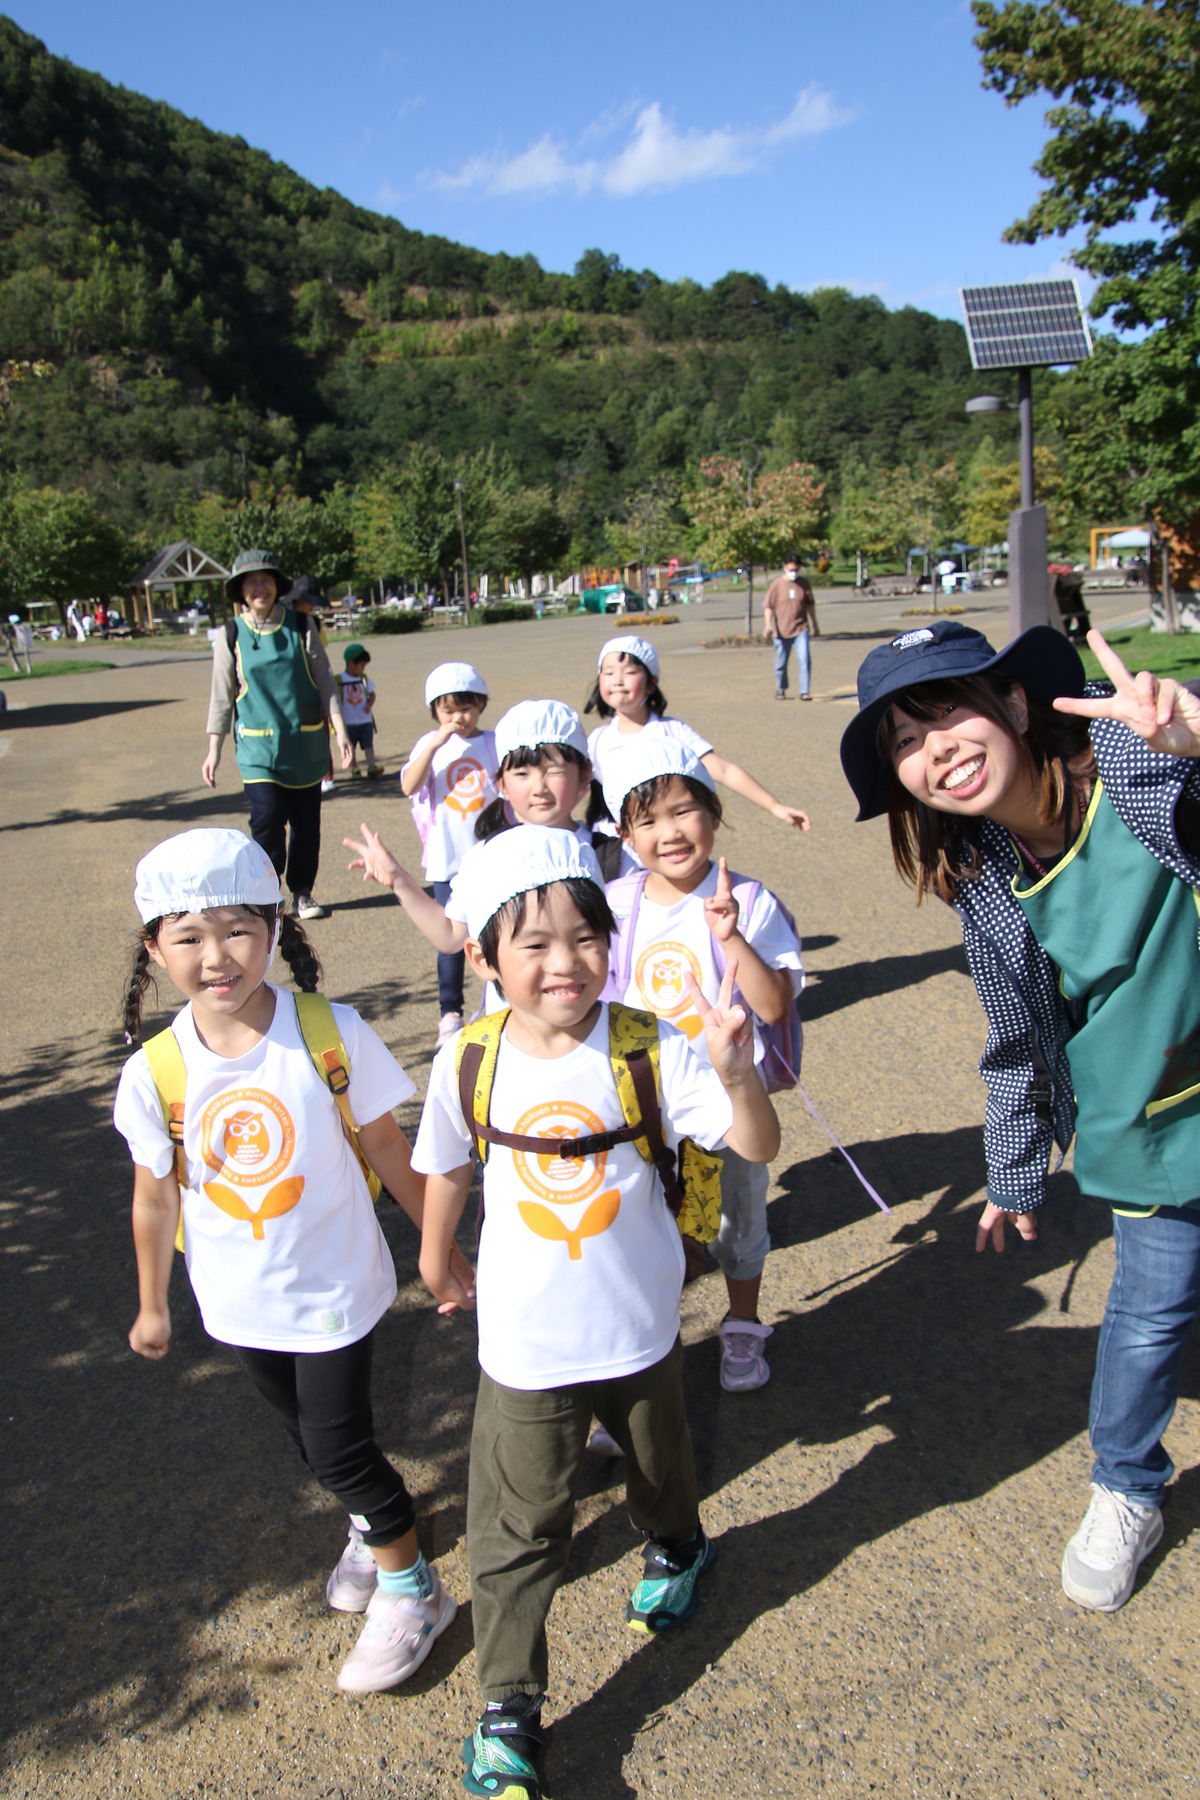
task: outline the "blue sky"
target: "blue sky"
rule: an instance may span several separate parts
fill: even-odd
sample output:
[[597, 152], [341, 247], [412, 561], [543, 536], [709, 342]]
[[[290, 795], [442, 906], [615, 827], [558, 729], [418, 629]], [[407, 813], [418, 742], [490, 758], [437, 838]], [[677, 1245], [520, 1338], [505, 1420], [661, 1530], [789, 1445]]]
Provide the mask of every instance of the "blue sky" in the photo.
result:
[[840, 6], [767, 0], [735, 8], [718, 0], [666, 7], [611, 0], [605, 7], [536, 3], [514, 9], [461, 0], [455, 5], [207, 0], [202, 7], [147, 4], [142, 0], [9, 0], [11, 16], [58, 54], [245, 139], [359, 203], [489, 251], [533, 252], [548, 269], [569, 269], [588, 246], [617, 253], [627, 265], [707, 282], [736, 267], [800, 289], [833, 284], [958, 317], [957, 287], [1066, 273], [1059, 241], [1026, 248], [1001, 244], [1002, 229], [1027, 208], [1039, 185], [1031, 169], [1045, 135], [1040, 101], [1011, 110], [982, 86], [970, 7], [959, 0], [843, 0]]

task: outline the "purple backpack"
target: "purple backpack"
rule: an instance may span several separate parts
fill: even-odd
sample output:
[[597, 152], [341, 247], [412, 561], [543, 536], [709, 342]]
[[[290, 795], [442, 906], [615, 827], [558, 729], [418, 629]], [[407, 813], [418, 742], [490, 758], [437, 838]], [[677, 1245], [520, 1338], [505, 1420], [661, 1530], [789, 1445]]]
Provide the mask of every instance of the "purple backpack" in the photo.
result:
[[[803, 1045], [803, 1029], [796, 996], [786, 1017], [779, 1024], [767, 1024], [752, 1015], [764, 1052], [759, 1068], [768, 1093], [798, 1087]], [[648, 872], [644, 870], [609, 884], [607, 892], [611, 900], [615, 893], [632, 891], [632, 901], [628, 917], [619, 919], [616, 940], [611, 956], [609, 977], [602, 999], [623, 1001], [630, 982], [636, 925]], [[731, 876], [734, 895], [739, 905], [739, 920], [747, 920], [762, 887], [759, 882]], [[719, 942], [712, 936], [713, 958], [719, 980], [725, 975], [726, 960]], [[799, 942], [794, 917], [777, 897], [772, 895]], [[741, 1005], [747, 1005], [739, 989], [734, 992]]]

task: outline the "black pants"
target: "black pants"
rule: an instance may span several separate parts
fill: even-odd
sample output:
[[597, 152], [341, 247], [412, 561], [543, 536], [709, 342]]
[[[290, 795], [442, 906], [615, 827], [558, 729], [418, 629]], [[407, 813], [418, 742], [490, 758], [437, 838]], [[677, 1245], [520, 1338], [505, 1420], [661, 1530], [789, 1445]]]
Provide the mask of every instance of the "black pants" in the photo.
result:
[[[321, 797], [319, 781], [311, 786], [293, 789], [268, 781], [252, 781], [245, 789], [249, 804], [251, 836], [268, 854], [280, 878], [294, 894], [311, 893], [315, 885], [319, 863], [321, 823]], [[285, 834], [290, 825], [290, 842], [285, 843]]]
[[402, 1537], [415, 1523], [415, 1510], [403, 1480], [375, 1442], [370, 1394], [373, 1332], [352, 1345], [326, 1352], [283, 1352], [235, 1347], [238, 1358], [256, 1389], [279, 1414], [310, 1470], [355, 1519], [367, 1544], [387, 1545]]

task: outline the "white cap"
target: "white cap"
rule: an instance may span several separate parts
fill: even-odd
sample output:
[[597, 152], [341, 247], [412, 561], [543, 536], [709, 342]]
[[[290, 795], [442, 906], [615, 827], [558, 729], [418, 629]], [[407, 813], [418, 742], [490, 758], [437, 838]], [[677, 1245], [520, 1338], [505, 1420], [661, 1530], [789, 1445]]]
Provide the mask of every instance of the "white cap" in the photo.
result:
[[519, 824], [471, 848], [461, 864], [455, 880], [455, 897], [464, 913], [468, 936], [476, 942], [487, 923], [508, 900], [547, 884], [572, 879], [593, 880], [603, 893], [605, 883], [593, 849], [568, 829]]
[[715, 783], [710, 773], [694, 752], [678, 739], [664, 735], [643, 732], [635, 735], [629, 746], [607, 760], [603, 790], [605, 802], [614, 821], [619, 823], [624, 799], [635, 788], [658, 777], [677, 775], [697, 780], [715, 792]]
[[605, 659], [609, 654], [619, 653], [636, 658], [646, 666], [652, 676], [657, 679], [660, 671], [658, 654], [653, 645], [643, 638], [635, 635], [625, 635], [608, 640], [601, 648], [597, 664], [597, 672], [602, 668]]
[[588, 754], [587, 738], [578, 714], [569, 706], [557, 700], [525, 700], [510, 708], [496, 723], [494, 730], [497, 766], [514, 750], [548, 744], [558, 744], [573, 747], [586, 758]]
[[468, 692], [487, 697], [489, 691], [486, 682], [473, 666], [465, 662], [447, 662], [437, 666], [425, 680], [425, 703], [430, 705], [440, 697], [461, 692]]
[[280, 882], [269, 857], [259, 844], [235, 829], [200, 828], [178, 834], [160, 843], [136, 864], [134, 901], [144, 925], [160, 917], [230, 906], [276, 906], [281, 901]]

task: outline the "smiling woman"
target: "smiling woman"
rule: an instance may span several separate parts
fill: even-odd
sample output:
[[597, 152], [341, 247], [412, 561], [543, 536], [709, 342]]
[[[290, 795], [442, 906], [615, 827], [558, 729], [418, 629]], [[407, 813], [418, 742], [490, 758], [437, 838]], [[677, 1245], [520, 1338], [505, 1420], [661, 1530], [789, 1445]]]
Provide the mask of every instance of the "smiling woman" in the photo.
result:
[[1163, 1536], [1160, 1502], [1174, 1468], [1161, 1440], [1176, 1404], [1184, 1346], [1200, 1305], [1200, 972], [1196, 896], [1200, 880], [1200, 700], [1171, 680], [1129, 672], [1097, 631], [1088, 639], [1109, 680], [1084, 688], [1082, 663], [1065, 638], [1048, 627], [1034, 628], [998, 655], [978, 632], [943, 620], [872, 650], [859, 672], [860, 711], [842, 738], [842, 762], [865, 819], [887, 812], [896, 864], [907, 880], [953, 905], [962, 920], [965, 953], [990, 1025], [981, 1070], [987, 1082], [988, 1200], [978, 1225], [977, 1249], [1003, 1249], [1006, 1221], [1032, 1240], [1055, 1141], [1064, 1153], [1075, 1135], [1074, 1172], [1082, 1190], [1112, 1205], [1117, 1269], [1099, 1341], [1090, 1420], [1094, 1459], [1092, 1503], [1063, 1554], [1062, 1581], [1066, 1595], [1085, 1607], [1111, 1612], [1129, 1599], [1141, 1563]]

